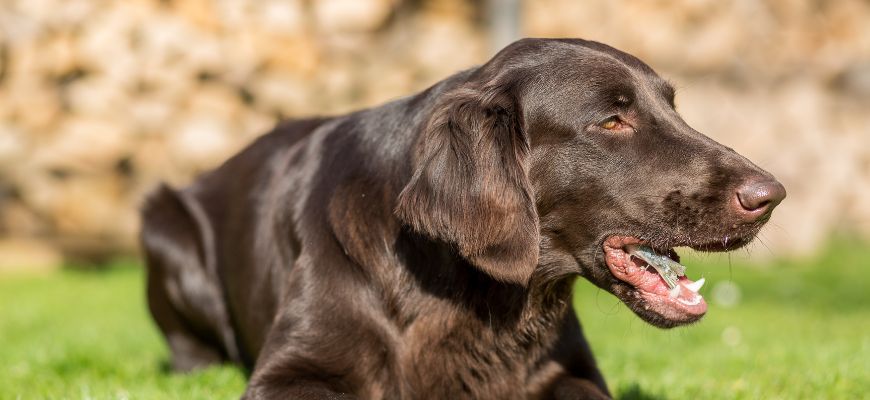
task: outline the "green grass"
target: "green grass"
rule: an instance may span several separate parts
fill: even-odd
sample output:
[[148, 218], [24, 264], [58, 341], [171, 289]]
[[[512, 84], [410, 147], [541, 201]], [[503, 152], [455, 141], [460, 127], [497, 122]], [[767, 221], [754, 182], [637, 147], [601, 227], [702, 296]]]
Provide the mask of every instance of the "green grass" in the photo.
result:
[[201, 399], [238, 398], [244, 389], [245, 377], [238, 369], [228, 366], [210, 368], [204, 371], [184, 375], [165, 373], [168, 351], [150, 318], [145, 304], [143, 276], [141, 269], [128, 266], [115, 266], [107, 271], [66, 271], [44, 276], [0, 277], [0, 399]]
[[[705, 276], [708, 283], [702, 291], [710, 304], [709, 313], [700, 324], [666, 331], [647, 326], [612, 296], [584, 282], [578, 284], [575, 301], [585, 329], [613, 393], [623, 399], [688, 398], [734, 399], [865, 398], [870, 392], [870, 295], [865, 274], [870, 266], [870, 248], [852, 244], [835, 247], [816, 258], [799, 261], [776, 261], [761, 265], [749, 265], [742, 255], [733, 256], [730, 267], [727, 255], [683, 256], [691, 277]], [[122, 264], [104, 271], [65, 271], [44, 275], [0, 275], [0, 399], [157, 399], [238, 398], [246, 381], [241, 371], [227, 365], [185, 375], [166, 373], [167, 350], [146, 312], [141, 271], [132, 264]], [[740, 298], [732, 296], [736, 287]]]

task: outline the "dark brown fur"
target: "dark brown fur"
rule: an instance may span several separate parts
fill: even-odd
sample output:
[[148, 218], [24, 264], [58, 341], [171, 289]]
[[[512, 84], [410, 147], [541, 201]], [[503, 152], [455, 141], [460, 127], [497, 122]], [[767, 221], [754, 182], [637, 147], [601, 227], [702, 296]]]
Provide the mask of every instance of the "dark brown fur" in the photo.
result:
[[[142, 241], [147, 260], [149, 306], [172, 351], [172, 366], [182, 371], [221, 361], [237, 362], [253, 371], [245, 398], [488, 399], [533, 398], [605, 398], [610, 396], [571, 306], [571, 286], [578, 275], [618, 295], [627, 290], [604, 267], [600, 243], [611, 233], [633, 234], [663, 245], [713, 246], [730, 236], [734, 247], [749, 241], [762, 223], [733, 223], [727, 204], [735, 187], [752, 176], [769, 176], [740, 156], [689, 128], [673, 110], [673, 90], [638, 59], [603, 45], [587, 41], [527, 39], [509, 46], [485, 65], [455, 75], [414, 96], [344, 116], [286, 122], [183, 190], [160, 187], [145, 205]], [[633, 135], [601, 132], [597, 124], [616, 112], [634, 123]], [[623, 298], [644, 319], [665, 327], [668, 322]]]

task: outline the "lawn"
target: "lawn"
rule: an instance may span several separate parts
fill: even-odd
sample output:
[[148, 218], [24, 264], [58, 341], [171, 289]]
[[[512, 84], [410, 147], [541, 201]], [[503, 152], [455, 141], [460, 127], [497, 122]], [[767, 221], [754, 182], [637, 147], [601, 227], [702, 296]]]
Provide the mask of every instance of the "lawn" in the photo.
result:
[[[665, 331], [647, 326], [610, 295], [584, 282], [577, 285], [575, 304], [608, 382], [619, 399], [731, 399], [866, 398], [870, 392], [870, 293], [864, 273], [870, 266], [870, 246], [837, 245], [815, 258], [797, 261], [775, 260], [758, 265], [748, 264], [745, 252], [732, 255], [683, 255], [691, 278], [707, 277], [707, 285], [701, 290], [711, 305], [707, 316], [695, 326]], [[119, 263], [105, 270], [66, 270], [45, 275], [0, 275], [0, 399], [193, 399], [236, 398], [243, 392], [245, 377], [238, 369], [226, 365], [183, 376], [165, 372], [167, 350], [149, 318], [144, 303], [142, 271], [132, 263]]]

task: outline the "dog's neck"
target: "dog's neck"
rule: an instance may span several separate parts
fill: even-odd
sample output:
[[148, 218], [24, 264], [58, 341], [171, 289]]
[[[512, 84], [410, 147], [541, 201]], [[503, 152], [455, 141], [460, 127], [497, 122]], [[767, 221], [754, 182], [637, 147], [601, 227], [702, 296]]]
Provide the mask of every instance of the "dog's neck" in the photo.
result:
[[[335, 237], [347, 257], [371, 278], [385, 296], [387, 302], [426, 302], [424, 298], [410, 299], [405, 294], [418, 292], [423, 296], [455, 307], [482, 321], [492, 328], [521, 329], [524, 321], [539, 320], [546, 315], [548, 319], [555, 319], [563, 313], [566, 305], [570, 303], [571, 289], [576, 273], [557, 259], [543, 258], [527, 286], [499, 282], [461, 257], [450, 244], [412, 231], [392, 216], [389, 202], [379, 203], [390, 197], [370, 186], [364, 192], [365, 196], [344, 196], [340, 190], [330, 205], [330, 224]], [[410, 324], [414, 315], [393, 315], [399, 326]], [[352, 215], [339, 212], [339, 210], [354, 210]], [[356, 194], [360, 187], [347, 191]], [[420, 290], [408, 290], [413, 286]]]

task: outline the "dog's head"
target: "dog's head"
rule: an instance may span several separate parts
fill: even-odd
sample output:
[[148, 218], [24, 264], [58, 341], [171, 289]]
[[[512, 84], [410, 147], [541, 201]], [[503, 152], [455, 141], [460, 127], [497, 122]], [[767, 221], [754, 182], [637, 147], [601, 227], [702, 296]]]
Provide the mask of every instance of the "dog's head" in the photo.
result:
[[399, 197], [397, 216], [416, 230], [454, 244], [463, 258], [500, 281], [526, 285], [537, 268], [566, 265], [621, 299], [642, 318], [658, 326], [669, 327], [698, 320], [707, 310], [692, 281], [681, 275], [676, 290], [670, 290], [654, 268], [628, 253], [631, 246], [644, 245], [663, 256], [678, 259], [673, 247], [684, 246], [703, 251], [728, 251], [749, 243], [785, 195], [785, 189], [770, 175], [743, 157], [687, 126], [674, 108], [674, 89], [639, 59], [602, 44], [579, 40], [526, 39], [512, 44], [470, 75], [460, 86], [442, 94], [417, 143], [413, 176]]

